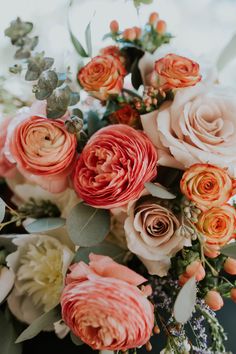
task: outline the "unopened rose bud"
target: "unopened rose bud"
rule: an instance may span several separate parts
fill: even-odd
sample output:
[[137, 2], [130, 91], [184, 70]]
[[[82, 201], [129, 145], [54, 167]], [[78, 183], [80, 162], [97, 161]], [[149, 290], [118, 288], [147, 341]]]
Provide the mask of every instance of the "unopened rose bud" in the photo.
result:
[[117, 33], [119, 30], [119, 23], [115, 20], [114, 20], [110, 22], [110, 29], [112, 33]]
[[161, 35], [165, 33], [167, 28], [167, 25], [165, 21], [161, 20], [159, 20], [157, 24], [156, 29], [157, 33], [161, 34]]
[[214, 290], [210, 290], [205, 297], [205, 301], [208, 306], [214, 311], [218, 311], [219, 310], [223, 307], [224, 303], [222, 298], [219, 292], [218, 292]]
[[145, 348], [146, 346], [146, 350], [149, 352], [153, 351], [152, 350], [152, 346], [150, 342], [147, 342]]
[[127, 28], [129, 29], [125, 29], [122, 35], [124, 36], [122, 37], [126, 40], [132, 41], [136, 39], [136, 32], [134, 28]]
[[232, 288], [234, 289], [231, 289], [230, 295], [232, 300], [236, 303], [236, 288]]
[[224, 268], [225, 272], [232, 275], [236, 275], [236, 259], [230, 258], [231, 257], [227, 258], [224, 264]]
[[157, 24], [156, 23], [159, 17], [159, 14], [156, 12], [154, 12], [150, 14], [148, 23], [151, 25]]

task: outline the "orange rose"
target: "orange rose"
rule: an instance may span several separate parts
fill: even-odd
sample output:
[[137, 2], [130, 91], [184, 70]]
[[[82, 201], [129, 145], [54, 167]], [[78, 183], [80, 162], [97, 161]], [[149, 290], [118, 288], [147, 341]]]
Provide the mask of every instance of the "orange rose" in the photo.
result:
[[236, 217], [236, 212], [235, 208], [230, 205], [226, 204], [220, 207], [214, 207], [206, 211], [201, 213], [196, 224], [197, 229], [205, 236], [206, 240], [205, 239], [206, 244], [213, 245], [222, 246], [229, 242], [235, 235]]
[[151, 77], [151, 82], [153, 86], [161, 89], [165, 91], [172, 89], [187, 87], [196, 85], [201, 79], [201, 75], [199, 73], [199, 64], [185, 57], [173, 54], [169, 54], [164, 57], [160, 59], [155, 62], [154, 70]]
[[183, 175], [180, 184], [181, 189], [182, 193], [186, 196], [186, 198], [194, 202], [201, 210], [205, 210], [211, 207], [221, 206], [230, 199], [233, 189], [233, 184], [231, 179], [225, 170], [221, 168], [212, 165], [206, 164], [193, 164]]
[[78, 79], [82, 87], [93, 96], [101, 100], [107, 100], [110, 95], [115, 95], [119, 94], [123, 87], [123, 81], [125, 74], [125, 70], [123, 66], [120, 61], [111, 55], [102, 55], [95, 57], [85, 66], [79, 71], [78, 75]]
[[121, 108], [110, 115], [110, 121], [114, 124], [118, 123], [121, 124], [125, 124], [134, 127], [136, 127], [140, 124], [138, 124], [140, 121], [140, 117], [139, 113], [128, 104], [124, 104]]

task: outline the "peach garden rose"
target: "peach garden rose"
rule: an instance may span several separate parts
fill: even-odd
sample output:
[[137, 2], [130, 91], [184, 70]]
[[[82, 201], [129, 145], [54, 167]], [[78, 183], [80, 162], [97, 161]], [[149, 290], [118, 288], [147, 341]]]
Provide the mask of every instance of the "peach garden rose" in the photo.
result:
[[72, 171], [76, 157], [76, 149], [77, 143], [75, 135], [68, 133], [62, 120], [50, 120], [40, 116], [31, 116], [16, 126], [10, 138], [9, 145], [11, 154], [16, 163], [18, 169], [27, 179], [38, 184], [42, 187], [54, 193], [61, 192], [67, 188], [68, 184], [68, 178]]
[[75, 189], [79, 196], [88, 204], [95, 207], [109, 209], [124, 206], [130, 201], [138, 198], [144, 188], [144, 183], [150, 181], [156, 176], [157, 170], [157, 155], [154, 147], [144, 133], [122, 124], [118, 124], [101, 129], [92, 136], [86, 145], [82, 152], [75, 168], [73, 180]]
[[207, 164], [195, 164], [185, 171], [182, 177], [180, 184], [181, 190], [184, 195], [190, 200], [194, 202], [199, 208], [203, 210], [216, 206], [220, 206], [227, 202], [230, 198], [233, 192], [233, 184], [232, 180], [229, 176], [225, 170], [218, 167]]
[[66, 285], [61, 296], [62, 316], [66, 324], [76, 336], [95, 350], [109, 350], [113, 351], [120, 350], [124, 351], [128, 349], [144, 345], [150, 338], [154, 324], [154, 308], [147, 298], [150, 294], [150, 290], [148, 286], [141, 290], [137, 287], [147, 280], [128, 268], [118, 264], [109, 257], [91, 254], [89, 266], [83, 262], [72, 265], [70, 269], [71, 273], [67, 274]]
[[6, 139], [8, 126], [10, 122], [10, 118], [8, 118], [0, 117], [0, 177], [12, 177], [14, 174], [15, 168], [15, 164], [10, 162], [6, 157], [4, 150]]
[[78, 75], [78, 79], [82, 88], [86, 91], [91, 95], [101, 100], [107, 100], [110, 95], [115, 95], [119, 94], [123, 87], [123, 83], [126, 72], [120, 60], [110, 55], [101, 55], [95, 57], [86, 65], [79, 71]]

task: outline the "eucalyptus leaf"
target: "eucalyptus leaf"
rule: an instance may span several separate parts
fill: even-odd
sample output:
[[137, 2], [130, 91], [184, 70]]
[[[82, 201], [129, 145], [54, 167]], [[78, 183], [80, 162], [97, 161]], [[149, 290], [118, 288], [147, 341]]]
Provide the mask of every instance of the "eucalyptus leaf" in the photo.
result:
[[87, 124], [88, 134], [90, 138], [96, 131], [97, 131], [103, 127], [104, 127], [104, 122], [100, 120], [98, 113], [94, 111], [89, 111], [88, 113], [87, 120]]
[[84, 344], [84, 343], [80, 338], [76, 336], [71, 332], [70, 333], [70, 337], [72, 341], [76, 346], [80, 346]]
[[66, 112], [68, 108], [69, 102], [70, 104], [70, 96], [71, 92], [70, 88], [67, 86], [65, 87], [56, 89], [53, 93], [47, 100], [47, 117], [50, 118], [59, 118], [63, 116]]
[[34, 337], [40, 333], [42, 331], [47, 330], [47, 328], [53, 327], [53, 323], [58, 321], [61, 319], [61, 315], [58, 307], [56, 307], [45, 313], [39, 317], [34, 321], [22, 332], [18, 338], [17, 337], [16, 343], [19, 343], [30, 339]]
[[80, 96], [78, 92], [71, 92], [70, 95], [70, 99], [69, 106], [71, 106], [75, 105], [79, 102], [80, 98]]
[[197, 290], [195, 277], [192, 277], [187, 281], [181, 289], [178, 295], [174, 305], [174, 316], [175, 318], [178, 323], [185, 324], [191, 317], [195, 307], [196, 302]]
[[74, 258], [73, 263], [77, 263], [81, 261], [86, 262], [84, 263], [89, 263], [89, 254], [92, 253], [111, 257], [112, 259], [120, 263], [123, 263], [123, 260], [126, 253], [126, 251], [118, 246], [112, 243], [105, 241], [104, 241], [99, 244], [94, 246], [88, 247], [80, 247], [76, 253]]
[[222, 248], [221, 249], [220, 251], [221, 253], [222, 254], [229, 257], [236, 259], [236, 243], [235, 241], [231, 243], [230, 243]]
[[66, 224], [67, 230], [70, 237], [74, 244], [84, 247], [87, 247], [95, 245], [103, 241], [110, 229], [110, 214], [108, 210], [94, 208], [83, 203], [79, 203], [72, 209], [67, 219]]
[[13, 44], [20, 38], [25, 36], [32, 31], [33, 27], [33, 24], [30, 22], [24, 22], [18, 17], [17, 19], [11, 22], [9, 27], [5, 30], [4, 35], [10, 38], [11, 38], [12, 44]]
[[217, 69], [220, 71], [232, 60], [236, 58], [236, 35], [235, 33], [229, 42], [223, 49], [221, 52], [217, 61]]
[[57, 87], [59, 87], [65, 82], [67, 78], [67, 74], [65, 73], [57, 73], [58, 79]]
[[52, 70], [49, 70], [42, 73], [39, 78], [37, 86], [38, 89], [35, 94], [36, 98], [36, 99], [41, 100], [47, 99], [52, 93], [55, 88], [57, 87], [58, 81], [58, 77], [56, 73]]
[[0, 340], [1, 348], [0, 350], [1, 354], [21, 354], [22, 352], [22, 345], [20, 344], [16, 344], [15, 342], [17, 335], [14, 328], [13, 324], [10, 319], [8, 319], [6, 315], [1, 311], [0, 312], [0, 323], [1, 333]]
[[49, 218], [42, 218], [37, 220], [30, 224], [26, 226], [25, 227], [26, 231], [27, 231], [30, 233], [34, 233], [43, 232], [56, 229], [64, 226], [66, 222], [65, 219], [57, 217], [53, 217]]
[[86, 52], [82, 45], [79, 41], [74, 35], [72, 32], [71, 27], [70, 29], [69, 20], [68, 22], [68, 27], [71, 40], [72, 43], [75, 49], [80, 56], [85, 58], [90, 56], [86, 53]]
[[149, 182], [147, 182], [146, 184], [145, 182], [145, 187], [150, 194], [155, 197], [163, 199], [175, 199], [176, 197], [175, 195], [171, 193], [164, 187], [160, 185]]
[[0, 223], [2, 222], [5, 216], [6, 206], [6, 205], [3, 199], [1, 197], [0, 199]]
[[88, 54], [91, 58], [92, 56], [92, 45], [91, 30], [91, 23], [90, 21], [86, 28], [85, 33], [85, 37], [86, 43]]
[[72, 110], [72, 114], [75, 116], [79, 117], [79, 118], [83, 119], [83, 113], [80, 109], [76, 108]]

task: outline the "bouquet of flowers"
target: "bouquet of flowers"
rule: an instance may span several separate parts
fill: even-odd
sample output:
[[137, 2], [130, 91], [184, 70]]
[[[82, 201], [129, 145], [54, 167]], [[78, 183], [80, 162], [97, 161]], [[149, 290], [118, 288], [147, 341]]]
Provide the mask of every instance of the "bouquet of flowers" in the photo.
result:
[[[17, 64], [10, 68], [11, 73], [32, 82], [32, 93], [26, 102], [6, 91], [4, 78], [1, 82], [0, 159], [1, 193], [0, 208], [0, 325], [8, 330], [2, 347], [21, 351], [21, 342], [32, 338], [42, 331], [55, 331], [60, 339], [70, 335], [75, 345], [88, 345], [95, 350], [114, 353], [136, 353], [143, 345], [151, 353], [153, 341], [157, 341], [160, 331], [166, 335], [166, 346], [160, 353], [226, 353], [224, 342], [227, 338], [214, 313], [224, 305], [224, 297], [236, 301], [236, 211], [233, 197], [236, 192], [236, 97], [219, 83], [216, 70], [170, 46], [172, 36], [167, 30], [166, 22], [160, 19], [158, 13], [151, 13], [144, 28], [134, 27], [123, 29], [116, 20], [110, 22], [110, 31], [103, 38], [110, 43], [99, 50], [96, 56], [92, 55], [91, 22], [86, 29], [86, 49], [68, 27], [80, 67], [75, 76], [69, 69], [59, 73], [54, 66], [54, 59], [46, 56], [44, 52], [37, 52], [38, 37], [30, 35], [34, 25], [17, 18], [5, 31], [16, 51]], [[137, 7], [148, 1], [135, 0], [133, 4]]]

